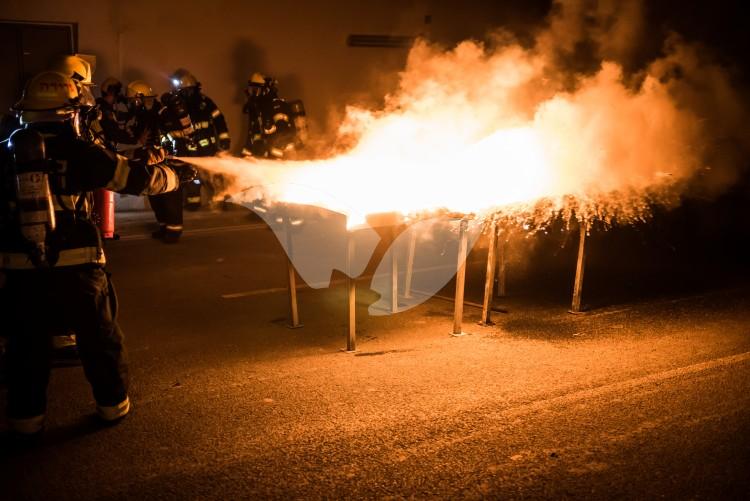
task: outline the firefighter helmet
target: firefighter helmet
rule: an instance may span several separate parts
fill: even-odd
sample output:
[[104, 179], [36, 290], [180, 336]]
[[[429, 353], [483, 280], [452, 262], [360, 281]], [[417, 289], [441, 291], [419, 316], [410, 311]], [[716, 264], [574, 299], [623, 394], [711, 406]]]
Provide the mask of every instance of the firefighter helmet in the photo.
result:
[[258, 72], [254, 72], [250, 77], [248, 80], [248, 85], [253, 86], [264, 86], [266, 83], [266, 77], [262, 74]]
[[64, 55], [55, 59], [50, 69], [65, 74], [74, 80], [84, 85], [93, 85], [91, 67], [89, 63], [81, 57], [74, 55]]
[[71, 78], [59, 72], [53, 71], [45, 71], [33, 77], [28, 83], [21, 98], [14, 106], [14, 110], [22, 112], [27, 111], [51, 111], [73, 109], [78, 105], [79, 92], [77, 87]]
[[48, 122], [64, 121], [77, 116], [80, 97], [78, 88], [70, 77], [58, 72], [46, 71], [35, 75], [28, 83], [20, 100], [14, 105], [13, 110], [19, 112], [22, 123]]
[[248, 86], [245, 92], [248, 96], [253, 97], [270, 96], [275, 97], [276, 91], [276, 86], [277, 82], [271, 77], [255, 71], [248, 80]]
[[82, 105], [91, 107], [95, 106], [95, 99], [91, 90], [91, 85], [93, 87], [91, 67], [87, 61], [75, 55], [67, 55], [56, 58], [51, 69], [69, 76], [75, 83], [79, 91], [80, 97], [80, 101]]
[[116, 95], [121, 93], [122, 87], [122, 83], [117, 79], [113, 77], [109, 77], [103, 81], [101, 85], [101, 89], [102, 95], [107, 94], [111, 94]]
[[156, 95], [150, 86], [145, 81], [141, 80], [136, 80], [129, 83], [127, 87], [126, 95], [128, 98], [147, 97], [156, 97]]
[[196, 78], [192, 73], [185, 69], [181, 68], [176, 70], [170, 78], [172, 85], [176, 90], [180, 90], [192, 87], [196, 87], [200, 85]]

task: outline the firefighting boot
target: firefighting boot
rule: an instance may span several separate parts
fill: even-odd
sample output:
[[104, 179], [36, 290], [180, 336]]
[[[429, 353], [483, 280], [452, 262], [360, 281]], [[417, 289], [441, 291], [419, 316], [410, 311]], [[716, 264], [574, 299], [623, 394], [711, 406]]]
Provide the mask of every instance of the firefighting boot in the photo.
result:
[[41, 413], [41, 415], [24, 418], [8, 418], [8, 428], [10, 432], [16, 436], [30, 438], [40, 435], [44, 431], [45, 415]]
[[118, 404], [111, 406], [105, 406], [97, 405], [96, 409], [97, 411], [97, 415], [104, 421], [108, 423], [113, 423], [117, 422], [123, 418], [129, 413], [131, 405], [130, 404], [129, 397], [126, 396], [124, 400]]
[[167, 244], [174, 244], [178, 242], [181, 236], [182, 232], [181, 230], [171, 230], [167, 229], [163, 238], [162, 241]]
[[166, 225], [164, 224], [160, 224], [159, 229], [151, 233], [152, 238], [160, 240], [163, 239], [167, 231], [166, 229]]

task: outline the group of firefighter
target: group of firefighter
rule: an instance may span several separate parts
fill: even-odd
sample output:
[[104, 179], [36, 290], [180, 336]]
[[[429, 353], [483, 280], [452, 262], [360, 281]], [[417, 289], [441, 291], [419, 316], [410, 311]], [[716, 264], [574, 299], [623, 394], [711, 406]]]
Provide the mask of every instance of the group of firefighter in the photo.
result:
[[[101, 85], [101, 96], [97, 101], [100, 118], [102, 142], [109, 148], [129, 157], [145, 146], [163, 147], [169, 155], [184, 157], [228, 154], [231, 142], [225, 118], [214, 102], [202, 92], [200, 84], [193, 74], [180, 68], [169, 79], [174, 90], [157, 98], [150, 85], [142, 80], [130, 82], [123, 93], [123, 84], [115, 78], [108, 78]], [[259, 73], [253, 73], [248, 80], [246, 90], [247, 102], [243, 110], [249, 117], [248, 133], [241, 155], [247, 157], [270, 158], [285, 158], [302, 147], [306, 138], [305, 112], [301, 100], [287, 101], [279, 98], [276, 81]], [[159, 223], [159, 229], [153, 233], [154, 238], [173, 244], [179, 240], [183, 227], [182, 207], [199, 208], [206, 198], [211, 205], [220, 196], [224, 181], [220, 175], [203, 174], [191, 184], [168, 194], [149, 197], [150, 204]]]
[[[0, 342], [7, 388], [7, 415], [10, 432], [16, 437], [36, 437], [43, 430], [46, 410], [46, 393], [55, 344], [53, 340], [74, 337], [75, 352], [93, 391], [98, 416], [105, 422], [116, 422], [129, 413], [128, 370], [122, 334], [116, 320], [117, 298], [106, 265], [101, 226], [102, 210], [95, 207], [95, 191], [148, 196], [160, 228], [152, 236], [170, 244], [178, 241], [182, 232], [182, 209], [201, 204], [201, 185], [210, 202], [217, 193], [220, 179], [208, 177], [175, 157], [227, 155], [231, 142], [225, 119], [215, 103], [201, 92], [201, 85], [189, 71], [180, 68], [170, 78], [173, 89], [158, 98], [146, 81], [131, 81], [126, 88], [115, 78], [108, 78], [100, 85], [101, 97], [94, 99], [91, 67], [85, 59], [71, 55], [58, 57], [47, 70], [30, 79], [10, 116], [4, 117], [0, 157], [0, 312], [4, 319]], [[255, 73], [248, 80], [246, 112], [251, 122], [242, 155], [265, 158], [284, 158], [301, 146], [305, 136], [303, 104], [279, 99], [274, 79]]]

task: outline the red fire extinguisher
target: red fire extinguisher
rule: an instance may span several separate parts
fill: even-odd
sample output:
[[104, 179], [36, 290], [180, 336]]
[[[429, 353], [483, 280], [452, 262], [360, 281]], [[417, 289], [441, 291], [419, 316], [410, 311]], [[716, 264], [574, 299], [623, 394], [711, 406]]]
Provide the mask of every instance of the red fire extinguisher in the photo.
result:
[[104, 239], [117, 239], [115, 232], [115, 209], [114, 192], [103, 188], [94, 191], [94, 211], [96, 224], [99, 228]]

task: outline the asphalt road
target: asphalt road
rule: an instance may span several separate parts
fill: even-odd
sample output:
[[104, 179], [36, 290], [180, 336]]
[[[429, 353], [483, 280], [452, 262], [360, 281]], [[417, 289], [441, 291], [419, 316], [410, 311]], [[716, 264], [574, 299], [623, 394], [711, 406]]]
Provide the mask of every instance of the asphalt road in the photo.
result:
[[[116, 427], [100, 427], [92, 417], [94, 403], [79, 367], [56, 368], [51, 382], [47, 432], [40, 444], [26, 450], [3, 449], [0, 467], [0, 499], [20, 499], [435, 498], [748, 498], [750, 488], [750, 285], [739, 279], [730, 284], [612, 302], [579, 317], [567, 313], [568, 296], [551, 294], [552, 282], [516, 290], [531, 291], [501, 300], [508, 313], [496, 314], [497, 326], [478, 327], [478, 310], [467, 306], [464, 337], [450, 337], [453, 304], [435, 298], [412, 310], [391, 316], [367, 318], [367, 306], [376, 299], [364, 280], [358, 284], [358, 352], [345, 353], [346, 317], [344, 289], [299, 290], [303, 329], [286, 329], [285, 258], [272, 232], [256, 220], [234, 213], [193, 215], [183, 240], [173, 247], [151, 240], [138, 217], [123, 226], [123, 240], [108, 244], [108, 258], [120, 299], [120, 320], [127, 337], [131, 360], [133, 412]], [[481, 250], [471, 256], [468, 296], [477, 301], [484, 267]], [[4, 390], [0, 388], [0, 411], [4, 411]]]

